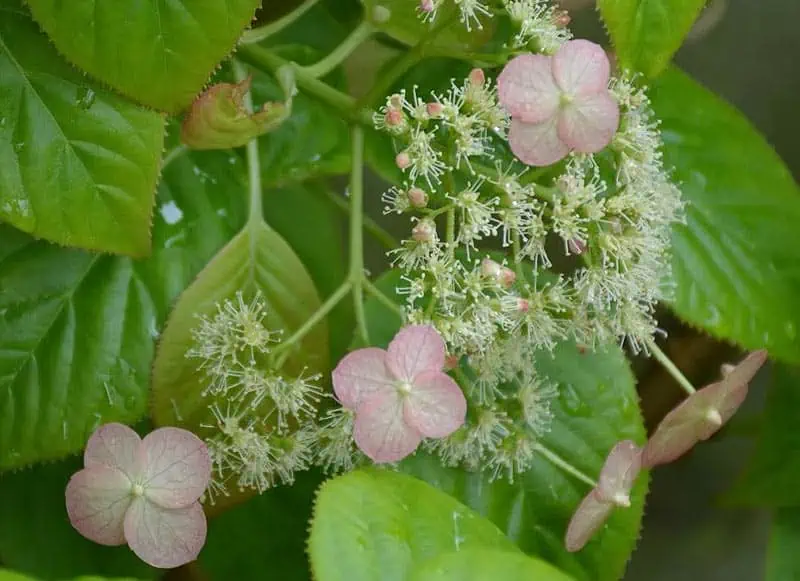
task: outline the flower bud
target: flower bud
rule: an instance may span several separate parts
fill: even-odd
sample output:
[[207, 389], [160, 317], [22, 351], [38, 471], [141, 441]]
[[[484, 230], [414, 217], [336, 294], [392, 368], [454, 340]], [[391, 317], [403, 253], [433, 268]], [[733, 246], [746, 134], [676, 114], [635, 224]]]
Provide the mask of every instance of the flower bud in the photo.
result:
[[481, 271], [482, 275], [488, 278], [495, 279], [495, 280], [499, 279], [501, 272], [501, 265], [489, 258], [484, 258], [481, 263]]
[[419, 10], [425, 13], [429, 13], [433, 12], [435, 8], [435, 4], [434, 0], [420, 0], [419, 6]]
[[557, 28], [565, 28], [571, 23], [571, 18], [569, 14], [566, 10], [554, 12], [554, 23]]
[[500, 273], [498, 277], [498, 281], [503, 287], [508, 288], [512, 286], [516, 279], [516, 273], [511, 269], [507, 267], [501, 267]]
[[578, 239], [570, 239], [567, 244], [568, 249], [570, 254], [580, 255], [585, 252], [587, 247], [586, 243]]
[[391, 108], [386, 113], [384, 117], [384, 121], [387, 126], [392, 127], [396, 127], [402, 124], [404, 120], [403, 112], [399, 109]]
[[459, 358], [455, 355], [446, 355], [444, 367], [444, 371], [448, 371], [456, 368], [459, 362]]
[[391, 95], [389, 99], [389, 105], [394, 109], [401, 110], [402, 108], [404, 99], [402, 95], [396, 93]]
[[518, 312], [522, 313], [526, 313], [529, 311], [530, 305], [528, 300], [527, 299], [519, 298], [517, 301], [517, 308]]
[[478, 87], [482, 87], [485, 83], [485, 75], [482, 69], [476, 68], [469, 73], [469, 81], [473, 86]]
[[412, 230], [412, 239], [418, 242], [431, 242], [435, 239], [436, 231], [435, 226], [430, 220], [422, 220], [416, 224]]
[[398, 154], [395, 159], [395, 163], [400, 170], [408, 168], [411, 164], [411, 160], [409, 156], [406, 152], [402, 152]]
[[440, 103], [435, 101], [426, 104], [426, 110], [428, 115], [432, 118], [437, 118], [441, 116], [444, 110], [444, 106]]
[[421, 189], [416, 187], [412, 187], [407, 193], [407, 198], [411, 205], [416, 208], [423, 208], [427, 206], [428, 201], [428, 197], [426, 193]]

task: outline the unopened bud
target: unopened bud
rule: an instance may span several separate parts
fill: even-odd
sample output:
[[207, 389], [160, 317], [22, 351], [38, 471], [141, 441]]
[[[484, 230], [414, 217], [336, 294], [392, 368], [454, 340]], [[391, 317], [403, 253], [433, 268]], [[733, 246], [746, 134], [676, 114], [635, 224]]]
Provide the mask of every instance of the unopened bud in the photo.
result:
[[397, 154], [395, 160], [396, 165], [400, 169], [404, 169], [408, 168], [411, 164], [411, 160], [409, 156], [406, 152], [402, 152]]
[[407, 197], [411, 205], [416, 208], [423, 208], [427, 206], [428, 201], [428, 197], [426, 193], [421, 188], [414, 187], [407, 191]]
[[571, 18], [569, 14], [566, 10], [554, 12], [554, 23], [556, 27], [561, 28], [565, 28], [571, 23]]
[[386, 112], [384, 117], [385, 125], [392, 127], [400, 126], [403, 122], [404, 118], [402, 111], [398, 109], [392, 108]]
[[474, 86], [478, 87], [482, 87], [485, 83], [485, 75], [483, 70], [478, 68], [474, 68], [469, 74], [469, 82]]
[[482, 275], [488, 278], [497, 279], [499, 278], [501, 271], [501, 265], [489, 258], [484, 258], [481, 263], [481, 271]]
[[585, 252], [587, 247], [585, 242], [578, 239], [570, 239], [567, 244], [568, 249], [571, 254], [580, 255]]
[[389, 99], [389, 105], [394, 109], [398, 109], [398, 110], [402, 109], [403, 103], [403, 96], [399, 94], [395, 93], [395, 94], [391, 95]]
[[434, 0], [420, 0], [419, 7], [420, 11], [427, 13], [433, 12], [435, 8], [435, 4]]
[[441, 116], [444, 110], [444, 108], [442, 104], [438, 102], [431, 102], [426, 104], [426, 110], [428, 115], [433, 118], [437, 118]]
[[458, 366], [459, 358], [455, 355], [447, 355], [445, 359], [444, 370], [447, 371], [454, 369]]
[[503, 287], [508, 288], [512, 286], [516, 279], [516, 273], [511, 269], [507, 267], [502, 267], [498, 279], [498, 281]]
[[517, 310], [521, 313], [526, 313], [529, 311], [530, 307], [529, 301], [527, 299], [519, 298], [517, 301]]
[[435, 237], [435, 225], [431, 222], [427, 220], [423, 220], [416, 224], [412, 230], [412, 239], [418, 242], [432, 242]]

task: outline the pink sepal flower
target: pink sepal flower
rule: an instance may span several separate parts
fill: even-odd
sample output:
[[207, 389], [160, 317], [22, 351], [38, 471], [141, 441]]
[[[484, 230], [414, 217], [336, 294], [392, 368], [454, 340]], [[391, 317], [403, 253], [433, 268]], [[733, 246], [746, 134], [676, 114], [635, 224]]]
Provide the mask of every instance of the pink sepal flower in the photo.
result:
[[509, 62], [498, 77], [498, 93], [500, 102], [512, 117], [509, 133], [509, 143], [513, 152], [520, 160], [529, 165], [544, 166], [556, 163], [570, 152], [593, 153], [600, 151], [609, 144], [619, 125], [619, 106], [608, 90], [611, 63], [600, 45], [584, 40], [573, 40], [565, 43], [554, 56], [531, 54], [520, 55]]
[[121, 545], [127, 543], [134, 553], [151, 566], [162, 568], [173, 568], [195, 560], [206, 539], [206, 519], [199, 499], [209, 482], [211, 465], [207, 447], [197, 436], [185, 430], [169, 427], [157, 429], [142, 439], [130, 427], [112, 422], [97, 429], [87, 443], [84, 455], [85, 468], [73, 475], [66, 488], [66, 505], [70, 523], [86, 538], [104, 545]]
[[412, 325], [404, 328], [394, 337], [387, 350], [376, 348], [359, 349], [344, 357], [333, 372], [334, 391], [343, 406], [355, 411], [354, 438], [359, 448], [376, 463], [396, 462], [412, 453], [424, 437], [443, 438], [455, 431], [464, 423], [466, 414], [466, 399], [455, 381], [442, 371], [446, 358], [445, 345], [437, 331], [431, 325]]

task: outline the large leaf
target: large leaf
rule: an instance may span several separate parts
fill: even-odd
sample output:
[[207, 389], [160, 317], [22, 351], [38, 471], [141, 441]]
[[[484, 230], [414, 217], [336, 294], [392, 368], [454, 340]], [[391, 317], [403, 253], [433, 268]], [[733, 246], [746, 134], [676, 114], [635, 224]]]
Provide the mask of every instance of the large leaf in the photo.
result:
[[774, 512], [771, 536], [767, 556], [766, 576], [764, 581], [785, 581], [800, 579], [800, 508], [782, 508]]
[[238, 38], [253, 17], [260, 0], [145, 0], [27, 0], [34, 16], [62, 54], [75, 64], [121, 92], [145, 104], [174, 113], [190, 103], [206, 82], [217, 64], [231, 52]]
[[730, 494], [733, 500], [750, 505], [778, 507], [800, 507], [800, 491], [797, 486], [800, 481], [800, 458], [797, 452], [800, 448], [800, 433], [797, 429], [797, 418], [800, 411], [800, 369], [777, 364], [773, 369], [773, 382], [768, 392], [761, 433], [758, 439], [754, 455], [742, 476]]
[[326, 482], [318, 495], [310, 531], [309, 550], [312, 570], [317, 581], [403, 581], [415, 566], [444, 552], [473, 548], [489, 548], [515, 552], [514, 546], [495, 526], [452, 498], [415, 478], [387, 471], [371, 469], [358, 470]]
[[144, 413], [154, 341], [174, 299], [221, 246], [233, 235], [243, 221], [243, 200], [236, 196], [239, 185], [228, 154], [186, 154], [167, 166], [159, 192], [153, 235], [155, 254], [139, 264], [125, 258], [90, 254], [35, 241], [19, 231], [0, 226], [0, 421], [0, 469], [63, 456], [82, 448], [89, 434], [101, 423], [112, 421], [132, 422]]
[[[310, 577], [306, 552], [307, 535], [314, 494], [322, 479], [317, 471], [301, 473], [293, 485], [276, 487], [210, 520], [207, 542], [200, 556], [200, 566], [209, 576], [211, 581], [261, 581], [267, 578], [283, 581], [307, 581]], [[269, 571], [268, 578], [264, 571]]]
[[[644, 473], [632, 492], [632, 508], [614, 512], [604, 529], [580, 553], [568, 553], [562, 545], [567, 523], [582, 498], [588, 491], [588, 486], [563, 472], [541, 456], [537, 457], [530, 471], [512, 483], [505, 480], [490, 481], [486, 476], [457, 469], [442, 468], [439, 459], [418, 453], [401, 464], [402, 469], [435, 485], [490, 519], [526, 552], [544, 559], [582, 581], [616, 581], [621, 577], [638, 537], [648, 479]], [[595, 352], [582, 352], [575, 345], [561, 344], [552, 354], [543, 353], [533, 362], [538, 373], [558, 385], [559, 397], [553, 402], [553, 427], [540, 443], [584, 473], [596, 478], [610, 449], [620, 440], [631, 439], [641, 444], [646, 439], [633, 378], [623, 353], [614, 346]], [[377, 301], [369, 300], [366, 306], [371, 340], [380, 346], [385, 346], [399, 327], [398, 316]], [[399, 303], [401, 299], [393, 292], [400, 274], [390, 271], [376, 284]]]
[[666, 167], [675, 167], [674, 178], [680, 184], [687, 207], [687, 224], [674, 227], [672, 283], [676, 286], [672, 306], [679, 316], [717, 336], [734, 341], [749, 349], [766, 347], [772, 356], [800, 363], [800, 301], [800, 265], [795, 248], [800, 247], [800, 190], [782, 161], [762, 137], [738, 111], [677, 70], [670, 70], [654, 84], [651, 94], [657, 115], [662, 119]]
[[647, 77], [654, 77], [663, 71], [684, 40], [707, 0], [598, 0], [598, 7], [613, 42], [620, 65], [625, 68], [644, 73]]
[[85, 78], [60, 57], [17, 0], [0, 0], [0, 168], [0, 218], [27, 232], [66, 245], [133, 255], [144, 255], [149, 251], [151, 211], [160, 161], [163, 137], [163, 119], [158, 114], [144, 110]]
[[134, 555], [127, 546], [113, 547], [101, 546], [81, 536], [70, 524], [66, 510], [64, 491], [71, 475], [83, 467], [82, 458], [74, 457], [57, 463], [39, 466], [22, 471], [0, 475], [0, 543], [0, 560], [5, 565], [44, 581], [70, 579], [82, 575], [98, 575], [112, 577], [135, 577], [141, 579], [156, 579], [160, 572], [148, 566]]
[[471, 549], [462, 551], [447, 553], [429, 560], [414, 570], [410, 576], [408, 581], [483, 581], [489, 579], [496, 579], [504, 581], [571, 581], [572, 578], [545, 562], [519, 554], [510, 554], [505, 551], [482, 549]]

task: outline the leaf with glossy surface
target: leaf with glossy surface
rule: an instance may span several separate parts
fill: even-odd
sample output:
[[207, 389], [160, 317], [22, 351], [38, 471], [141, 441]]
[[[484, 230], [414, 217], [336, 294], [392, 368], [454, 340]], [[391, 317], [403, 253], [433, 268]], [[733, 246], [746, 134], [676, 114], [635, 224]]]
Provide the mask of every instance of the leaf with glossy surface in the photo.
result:
[[32, 13], [61, 53], [70, 61], [112, 87], [140, 102], [171, 113], [177, 112], [189, 104], [207, 81], [218, 63], [231, 53], [239, 36], [252, 19], [261, 0], [178, 0], [171, 2], [159, 0], [71, 0], [28, 0]]
[[408, 581], [483, 581], [489, 579], [496, 579], [504, 581], [571, 581], [573, 578], [544, 562], [521, 554], [510, 554], [505, 551], [482, 549], [471, 549], [441, 555], [426, 562], [412, 571]]
[[0, 559], [5, 565], [44, 581], [70, 579], [83, 575], [96, 575], [110, 577], [132, 576], [141, 579], [156, 579], [161, 573], [139, 560], [126, 546], [108, 547], [99, 545], [85, 538], [72, 528], [67, 515], [64, 494], [67, 483], [72, 475], [82, 468], [82, 458], [73, 457], [56, 463], [38, 466], [17, 472], [0, 475], [0, 543]]
[[708, 0], [598, 0], [598, 8], [613, 42], [620, 65], [624, 68], [643, 73], [648, 77], [655, 77], [665, 69], [674, 54], [680, 46]]
[[686, 207], [687, 224], [674, 225], [672, 240], [673, 260], [671, 282], [676, 287], [670, 305], [680, 317], [718, 337], [734, 341], [750, 350], [766, 347], [772, 357], [800, 363], [800, 303], [796, 300], [800, 290], [800, 265], [795, 250], [800, 246], [800, 190], [782, 161], [764, 139], [737, 110], [679, 71], [672, 69], [654, 83], [650, 92], [665, 144], [665, 167], [675, 167], [674, 179], [680, 184]]
[[312, 570], [317, 581], [403, 581], [415, 566], [443, 552], [473, 548], [491, 548], [514, 553], [516, 548], [495, 526], [452, 498], [415, 478], [384, 470], [370, 469], [355, 471], [328, 481], [320, 488], [311, 525], [309, 549]]
[[[532, 469], [511, 483], [505, 480], [490, 482], [487, 476], [458, 469], [443, 468], [439, 459], [419, 453], [401, 463], [401, 469], [425, 480], [463, 502], [492, 521], [527, 553], [542, 558], [580, 581], [616, 581], [621, 577], [638, 538], [648, 480], [646, 473], [640, 476], [631, 494], [631, 508], [614, 511], [604, 527], [582, 551], [570, 554], [564, 547], [564, 535], [570, 518], [589, 488], [586, 484], [565, 473], [540, 455], [536, 457]], [[587, 475], [596, 479], [609, 452], [618, 441], [628, 439], [642, 445], [646, 437], [635, 388], [634, 380], [622, 351], [614, 346], [595, 352], [583, 352], [575, 346], [561, 343], [552, 354], [542, 353], [534, 361], [538, 374], [557, 384], [559, 394], [552, 407], [553, 419], [551, 431], [542, 438], [541, 444]], [[395, 313], [376, 301], [368, 300], [366, 307], [371, 337], [377, 346], [385, 346], [399, 327], [400, 321]], [[399, 304], [403, 301], [394, 291], [400, 274], [390, 269], [376, 284]]]
[[159, 114], [142, 109], [87, 79], [63, 60], [16, 0], [0, 0], [0, 168], [0, 219], [36, 236], [65, 245], [139, 256], [149, 252], [151, 212], [162, 150], [164, 122]]

